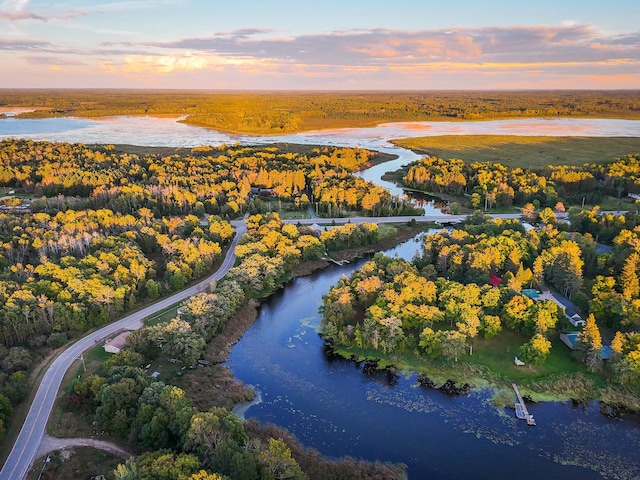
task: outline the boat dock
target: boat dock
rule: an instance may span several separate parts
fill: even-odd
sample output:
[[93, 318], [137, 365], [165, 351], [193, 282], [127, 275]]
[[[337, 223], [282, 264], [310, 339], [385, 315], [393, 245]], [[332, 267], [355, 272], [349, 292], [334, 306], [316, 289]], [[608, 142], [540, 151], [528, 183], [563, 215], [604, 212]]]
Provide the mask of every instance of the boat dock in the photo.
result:
[[515, 392], [518, 401], [515, 405], [516, 414], [517, 418], [526, 420], [528, 426], [535, 426], [536, 424], [532, 414], [529, 414], [524, 401], [522, 397], [516, 384], [512, 381], [512, 386]]
[[325, 259], [336, 264], [337, 265], [342, 266], [350, 263], [350, 261], [345, 259], [346, 260], [342, 260], [338, 261], [332, 258], [328, 257]]

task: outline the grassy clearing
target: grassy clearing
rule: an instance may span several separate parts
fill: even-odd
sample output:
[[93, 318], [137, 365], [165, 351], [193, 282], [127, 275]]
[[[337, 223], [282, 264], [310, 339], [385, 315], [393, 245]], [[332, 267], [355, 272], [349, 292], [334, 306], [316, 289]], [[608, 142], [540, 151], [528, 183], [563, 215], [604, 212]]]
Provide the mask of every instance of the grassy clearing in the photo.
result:
[[[551, 353], [543, 365], [516, 366], [514, 360], [520, 346], [528, 341], [527, 337], [521, 333], [504, 329], [498, 336], [490, 339], [479, 338], [474, 341], [472, 355], [467, 351], [459, 356], [458, 363], [443, 359], [431, 360], [409, 353], [382, 355], [380, 351], [338, 347], [336, 350], [339, 355], [348, 358], [354, 357], [360, 360], [377, 360], [380, 368], [391, 367], [406, 371], [413, 371], [424, 374], [438, 386], [451, 379], [457, 383], [468, 383], [477, 388], [490, 388], [494, 390], [494, 401], [498, 406], [513, 403], [513, 394], [509, 383], [513, 381], [522, 387], [523, 393], [538, 401], [594, 398], [600, 394], [600, 389], [604, 387], [606, 373], [599, 375], [588, 372], [584, 365], [572, 358], [570, 351], [556, 336], [551, 337], [552, 345]], [[612, 390], [611, 397], [618, 393]]]
[[[92, 425], [93, 419], [92, 415], [87, 411], [80, 409], [72, 411], [67, 410], [62, 403], [62, 397], [59, 396], [54, 404], [47, 426], [47, 433], [53, 436], [62, 438], [89, 437], [100, 438], [101, 434]], [[98, 372], [103, 362], [109, 358], [111, 354], [105, 352], [102, 343], [84, 353], [84, 366], [81, 359], [77, 359], [67, 371], [61, 385], [61, 391], [69, 387], [75, 378], [84, 378]], [[105, 437], [106, 441], [112, 438]]]
[[[607, 196], [601, 201], [600, 201], [598, 205], [602, 211], [621, 210], [628, 210], [632, 208], [636, 204], [635, 200], [628, 197], [619, 198], [611, 196]], [[585, 208], [589, 209], [594, 207], [596, 205], [585, 204]]]
[[640, 153], [640, 138], [618, 137], [557, 137], [535, 136], [459, 135], [424, 137], [393, 140], [394, 144], [425, 154], [442, 158], [459, 158], [468, 162], [496, 162], [515, 168], [543, 169], [549, 165], [575, 165], [580, 166], [586, 163], [605, 163], [630, 153]]
[[52, 452], [48, 457], [50, 461], [45, 464], [45, 457], [41, 457], [36, 460], [32, 469], [27, 475], [26, 480], [89, 479], [102, 474], [108, 479], [114, 478], [112, 473], [119, 463], [123, 463], [123, 459], [114, 454], [90, 447], [76, 447]]

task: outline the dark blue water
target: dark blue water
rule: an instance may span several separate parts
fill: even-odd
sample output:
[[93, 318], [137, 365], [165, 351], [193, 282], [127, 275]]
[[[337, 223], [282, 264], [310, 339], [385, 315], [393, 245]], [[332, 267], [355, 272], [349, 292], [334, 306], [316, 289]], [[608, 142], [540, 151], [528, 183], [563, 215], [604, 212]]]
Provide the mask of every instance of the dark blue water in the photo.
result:
[[[248, 409], [246, 416], [286, 427], [305, 444], [333, 457], [347, 455], [362, 458], [406, 463], [410, 479], [551, 479], [640, 478], [640, 423], [635, 420], [613, 420], [601, 415], [596, 404], [575, 408], [569, 403], [541, 403], [530, 407], [538, 422], [538, 427], [527, 427], [524, 421], [515, 419], [513, 410], [492, 408], [488, 391], [473, 392], [468, 396], [450, 397], [439, 391], [418, 386], [415, 375], [364, 374], [362, 365], [325, 355], [322, 341], [316, 333], [320, 320], [318, 309], [323, 294], [344, 274], [361, 265], [361, 261], [344, 267], [332, 267], [307, 277], [297, 279], [263, 305], [256, 323], [233, 349], [228, 363], [239, 380], [252, 385], [261, 393], [262, 402]], [[395, 250], [405, 258], [411, 258], [418, 244], [410, 242]]]

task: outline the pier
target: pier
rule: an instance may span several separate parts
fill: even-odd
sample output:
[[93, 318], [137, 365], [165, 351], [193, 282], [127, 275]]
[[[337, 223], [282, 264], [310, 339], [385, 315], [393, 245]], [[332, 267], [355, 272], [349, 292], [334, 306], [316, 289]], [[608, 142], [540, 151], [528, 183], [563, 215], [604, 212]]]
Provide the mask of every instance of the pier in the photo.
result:
[[342, 260], [338, 261], [332, 258], [328, 257], [327, 256], [326, 260], [334, 263], [337, 265], [342, 266], [350, 263], [350, 261], [345, 259], [346, 260]]
[[515, 409], [517, 418], [526, 420], [528, 426], [535, 426], [536, 424], [532, 414], [529, 414], [524, 401], [522, 397], [516, 384], [512, 381], [512, 386], [515, 392], [518, 401], [515, 405]]

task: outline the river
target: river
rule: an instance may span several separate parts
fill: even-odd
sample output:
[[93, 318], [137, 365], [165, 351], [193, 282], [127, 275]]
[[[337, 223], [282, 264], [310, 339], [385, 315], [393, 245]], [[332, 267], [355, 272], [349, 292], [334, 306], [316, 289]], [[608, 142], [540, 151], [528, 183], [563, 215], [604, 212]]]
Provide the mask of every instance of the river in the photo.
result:
[[[439, 391], [419, 386], [414, 375], [391, 375], [385, 372], [367, 373], [360, 364], [326, 355], [317, 332], [320, 321], [318, 310], [323, 294], [342, 276], [361, 266], [363, 261], [340, 267], [334, 266], [306, 277], [296, 279], [262, 305], [257, 322], [233, 348], [228, 364], [238, 379], [255, 387], [260, 393], [260, 403], [251, 407], [245, 414], [258, 420], [285, 426], [305, 444], [335, 458], [343, 455], [406, 463], [410, 479], [552, 479], [639, 478], [640, 424], [636, 419], [621, 421], [600, 415], [596, 402], [584, 408], [567, 403], [542, 403], [529, 406], [538, 421], [538, 427], [527, 427], [525, 422], [515, 418], [513, 409], [497, 409], [490, 404], [490, 392], [481, 390], [467, 396], [451, 397]], [[415, 239], [385, 253], [410, 259], [419, 246]]]
[[[362, 261], [340, 267], [334, 266], [304, 278], [297, 278], [263, 304], [257, 322], [233, 348], [228, 364], [240, 381], [256, 386], [262, 401], [246, 410], [246, 415], [287, 427], [305, 444], [335, 458], [342, 455], [407, 463], [410, 479], [551, 479], [640, 478], [640, 419], [611, 419], [600, 414], [596, 402], [584, 407], [566, 403], [541, 403], [529, 407], [539, 423], [534, 429], [515, 419], [512, 410], [491, 407], [489, 391], [474, 391], [468, 396], [453, 397], [418, 385], [415, 376], [365, 372], [362, 365], [325, 355], [322, 341], [317, 334], [321, 297], [339, 278], [362, 265]], [[16, 136], [41, 140], [92, 143], [124, 143], [152, 146], [193, 146], [202, 144], [283, 142], [356, 146], [398, 154], [398, 160], [367, 170], [362, 176], [378, 182], [381, 174], [418, 157], [413, 153], [389, 144], [388, 139], [412, 136], [473, 133], [551, 135], [640, 136], [640, 121], [568, 119], [384, 125], [371, 129], [344, 129], [267, 138], [229, 135], [152, 117], [119, 117], [105, 120], [63, 119], [26, 120], [9, 118], [0, 120], [0, 138]], [[419, 246], [414, 239], [388, 252], [409, 259]]]

